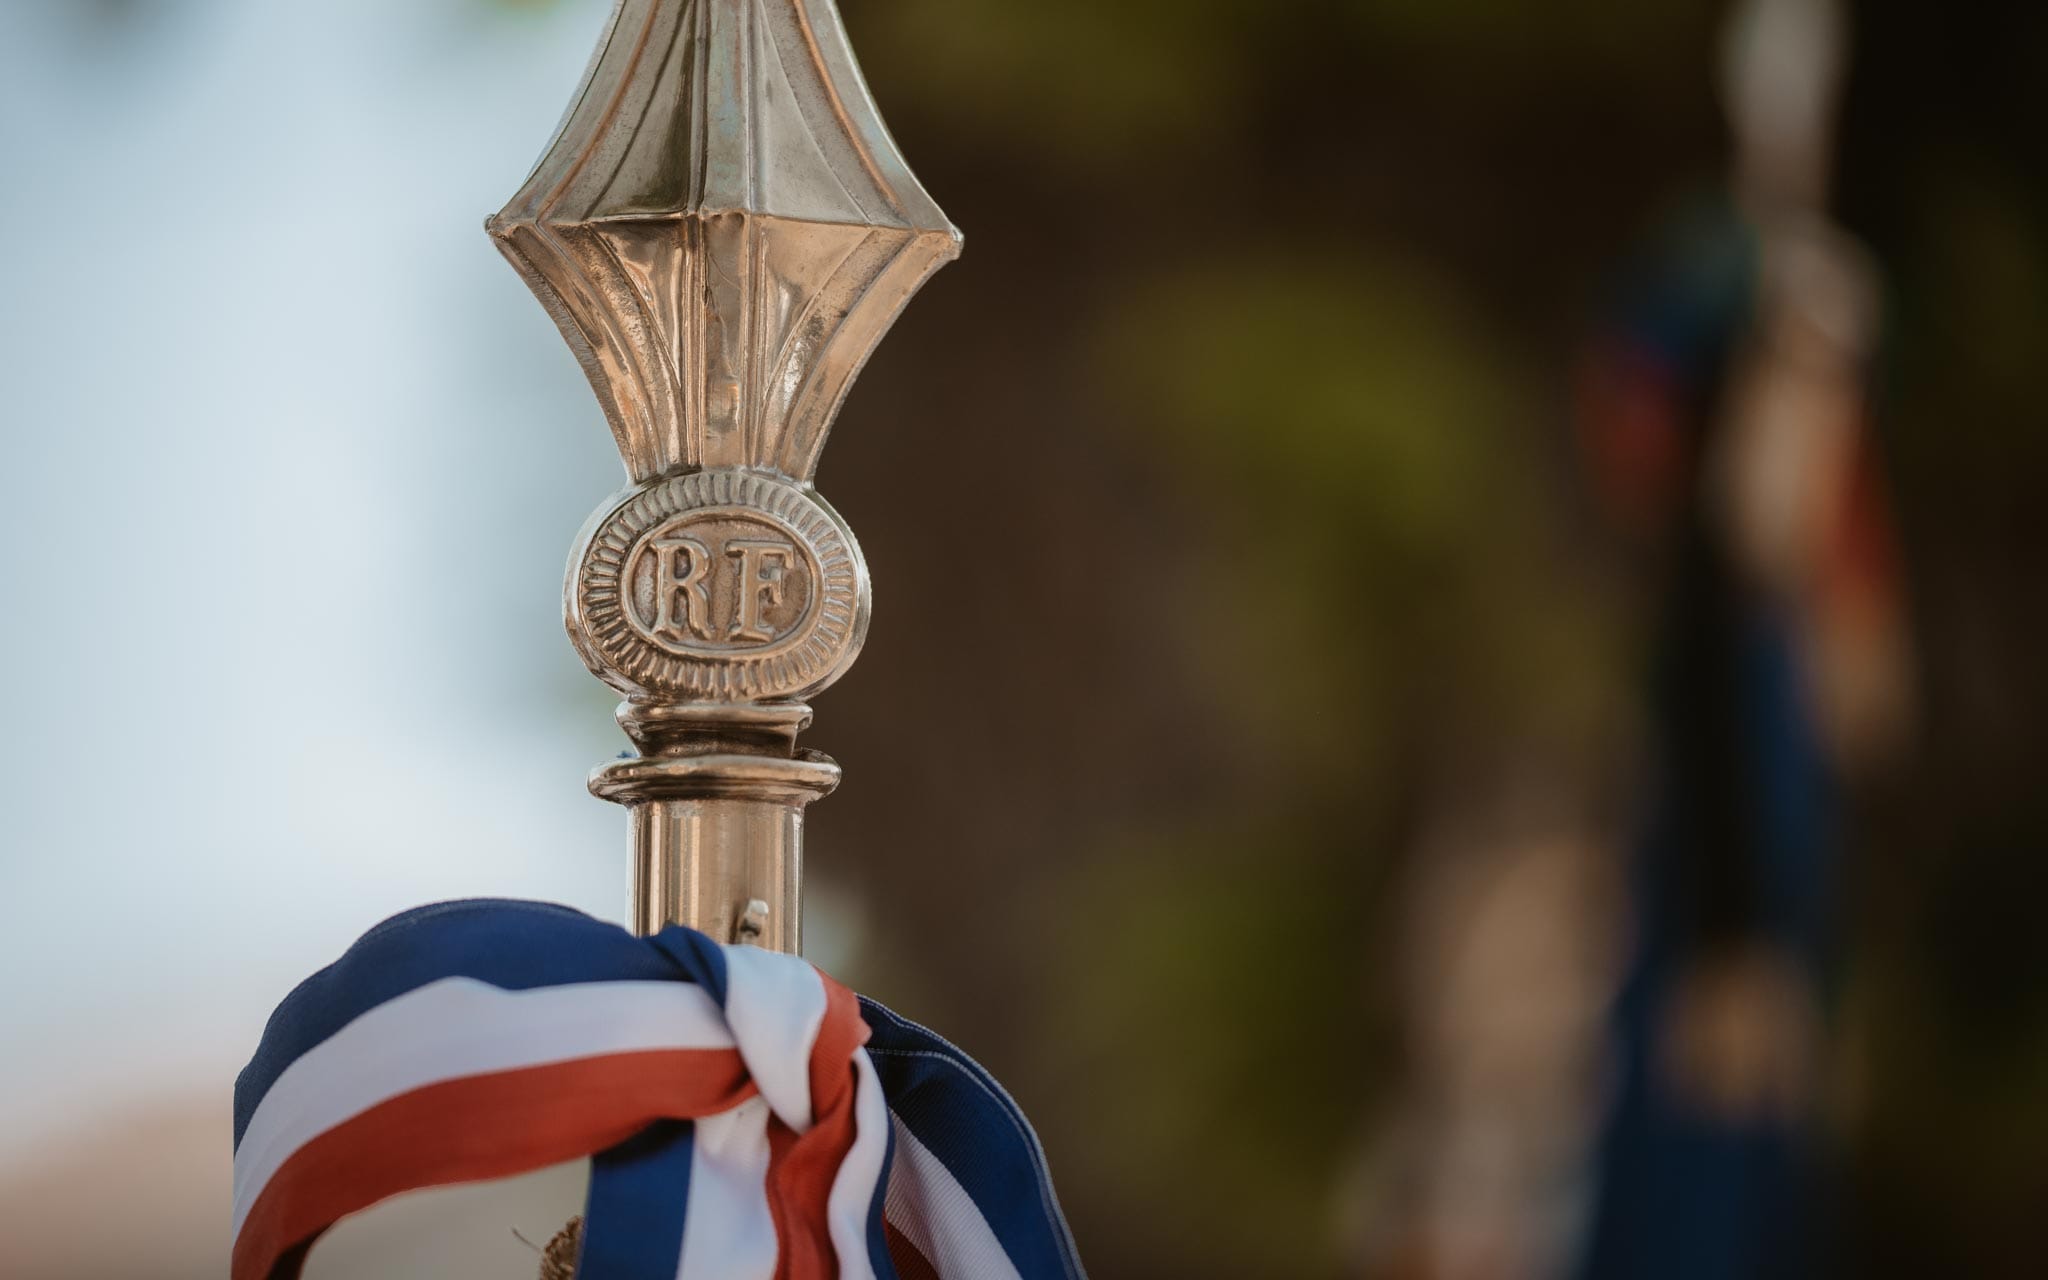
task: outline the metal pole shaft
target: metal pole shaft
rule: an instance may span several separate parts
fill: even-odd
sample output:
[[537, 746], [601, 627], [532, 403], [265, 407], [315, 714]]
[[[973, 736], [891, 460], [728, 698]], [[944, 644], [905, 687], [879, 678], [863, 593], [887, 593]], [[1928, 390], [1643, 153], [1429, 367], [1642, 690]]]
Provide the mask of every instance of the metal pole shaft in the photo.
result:
[[638, 933], [654, 933], [673, 920], [707, 933], [792, 953], [801, 952], [802, 837], [803, 811], [800, 805], [738, 800], [649, 801], [631, 807], [635, 868], [632, 926]]

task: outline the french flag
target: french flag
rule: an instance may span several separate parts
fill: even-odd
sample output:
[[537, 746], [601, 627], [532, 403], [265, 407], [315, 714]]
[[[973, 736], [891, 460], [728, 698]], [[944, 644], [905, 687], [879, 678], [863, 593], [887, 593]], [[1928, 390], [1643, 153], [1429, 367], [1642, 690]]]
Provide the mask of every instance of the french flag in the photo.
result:
[[283, 1001], [236, 1086], [232, 1280], [293, 1280], [316, 1239], [340, 1218], [410, 1189], [509, 1176], [586, 1155], [593, 1158], [578, 1280], [1081, 1280], [1084, 1275], [1034, 1133], [1014, 1103], [987, 1073], [939, 1036], [861, 998], [798, 958], [720, 943], [678, 926], [646, 939], [564, 907], [481, 899], [420, 908], [379, 925]]

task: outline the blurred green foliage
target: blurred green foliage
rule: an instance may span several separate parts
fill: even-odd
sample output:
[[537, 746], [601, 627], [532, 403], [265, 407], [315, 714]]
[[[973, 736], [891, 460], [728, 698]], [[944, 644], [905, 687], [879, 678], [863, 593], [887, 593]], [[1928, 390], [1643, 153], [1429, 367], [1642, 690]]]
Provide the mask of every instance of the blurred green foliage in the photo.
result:
[[[1060, 1029], [1053, 1070], [1058, 1096], [1086, 1109], [1094, 1142], [1063, 1164], [1068, 1198], [1087, 1205], [1090, 1219], [1105, 1213], [1143, 1224], [1160, 1274], [1330, 1274], [1340, 1269], [1338, 1192], [1362, 1134], [1330, 1100], [1377, 1089], [1389, 1079], [1390, 1047], [1359, 1012], [1370, 988], [1365, 964], [1331, 960], [1360, 954], [1355, 930], [1359, 867], [1332, 884], [1332, 868], [1313, 855], [1325, 837], [1302, 815], [1295, 829], [1166, 830], [1143, 842], [1099, 849], [1100, 864], [1065, 887], [1068, 902], [1113, 904], [1115, 929], [1097, 929], [1100, 917], [1083, 912], [1055, 937], [1056, 972], [1041, 1020]], [[1122, 1242], [1108, 1241], [1101, 1264], [1118, 1270], [1133, 1265]]]
[[[1546, 488], [1538, 387], [1516, 366], [1514, 349], [1459, 306], [1456, 286], [1391, 259], [1369, 263], [1335, 242], [1325, 258], [1219, 258], [1137, 292], [1108, 316], [1100, 348], [1104, 384], [1121, 392], [1119, 408], [1229, 521], [1229, 537], [1203, 552], [1222, 561], [1199, 624], [1188, 627], [1222, 690], [1239, 695], [1232, 718], [1265, 734], [1267, 749], [1296, 752], [1321, 780], [1341, 786], [1368, 766], [1376, 729], [1398, 722], [1392, 699], [1434, 684], [1446, 711], [1484, 715], [1500, 735], [1593, 732], [1602, 694], [1582, 677], [1596, 671], [1598, 609], [1546, 607], [1524, 587], [1541, 582], [1544, 595], [1571, 589], [1571, 575], [1555, 562], [1554, 491]], [[1515, 627], [1518, 644], [1499, 644], [1500, 627]]]

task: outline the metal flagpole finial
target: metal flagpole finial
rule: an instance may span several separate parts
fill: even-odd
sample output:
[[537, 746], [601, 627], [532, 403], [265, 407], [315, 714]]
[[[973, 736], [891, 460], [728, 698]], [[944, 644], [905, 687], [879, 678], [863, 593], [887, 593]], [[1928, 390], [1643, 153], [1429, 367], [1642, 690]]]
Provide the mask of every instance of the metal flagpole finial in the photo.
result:
[[959, 252], [960, 237], [905, 166], [868, 96], [831, 0], [620, 0], [574, 105], [532, 175], [487, 229], [563, 330], [602, 404], [632, 483], [588, 523], [572, 556], [565, 597], [569, 635], [591, 670], [626, 696], [618, 717], [641, 754], [598, 769], [590, 789], [631, 808], [636, 863], [633, 923], [643, 933], [680, 921], [713, 936], [798, 951], [803, 807], [837, 785], [837, 765], [794, 744], [811, 715], [802, 700], [831, 684], [855, 659], [869, 621], [869, 576], [851, 532], [810, 483], [832, 418], [865, 359], [917, 287]]

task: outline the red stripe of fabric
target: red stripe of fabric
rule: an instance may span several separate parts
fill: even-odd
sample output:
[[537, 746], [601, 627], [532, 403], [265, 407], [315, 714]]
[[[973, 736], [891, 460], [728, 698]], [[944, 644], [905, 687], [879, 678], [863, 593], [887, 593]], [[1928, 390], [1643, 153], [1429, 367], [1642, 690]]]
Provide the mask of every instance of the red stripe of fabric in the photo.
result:
[[933, 1265], [894, 1224], [884, 1221], [885, 1237], [890, 1256], [900, 1280], [940, 1280], [939, 1274]]
[[820, 972], [826, 995], [826, 1010], [809, 1061], [814, 1123], [809, 1131], [799, 1136], [778, 1120], [771, 1123], [769, 1134], [771, 1155], [766, 1187], [780, 1245], [775, 1280], [838, 1280], [838, 1261], [830, 1235], [829, 1198], [836, 1175], [856, 1139], [857, 1070], [852, 1057], [870, 1035], [853, 991]]
[[622, 1142], [655, 1120], [696, 1118], [729, 1110], [756, 1092], [736, 1050], [645, 1050], [442, 1081], [396, 1096], [322, 1133], [292, 1154], [260, 1193], [232, 1247], [232, 1280], [295, 1280], [309, 1244], [339, 1219], [391, 1196], [417, 1188], [510, 1176], [595, 1152]]

